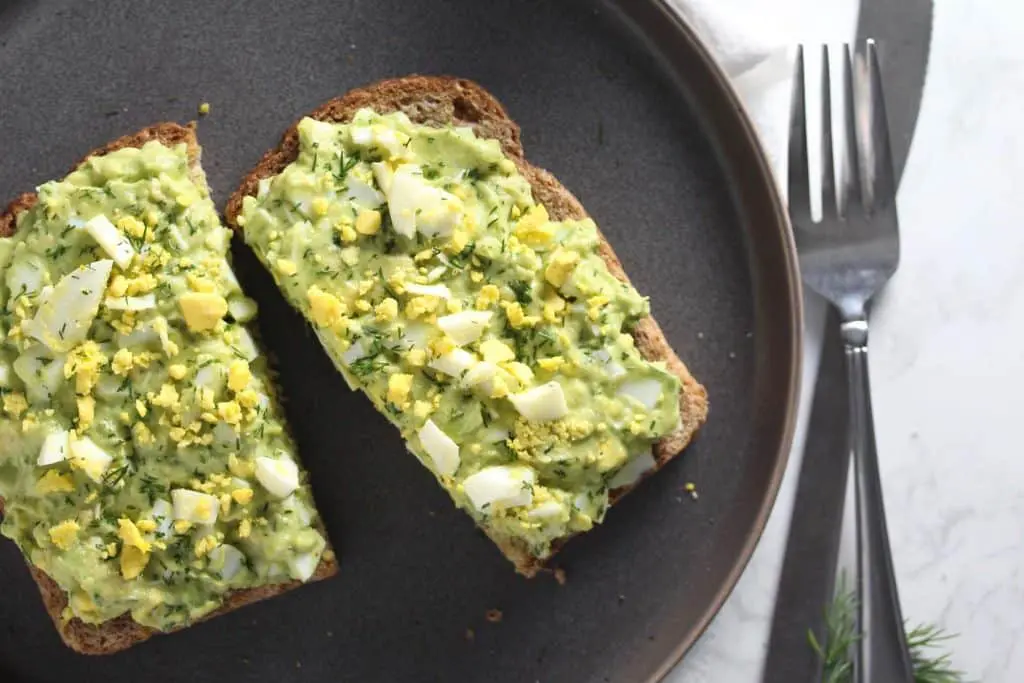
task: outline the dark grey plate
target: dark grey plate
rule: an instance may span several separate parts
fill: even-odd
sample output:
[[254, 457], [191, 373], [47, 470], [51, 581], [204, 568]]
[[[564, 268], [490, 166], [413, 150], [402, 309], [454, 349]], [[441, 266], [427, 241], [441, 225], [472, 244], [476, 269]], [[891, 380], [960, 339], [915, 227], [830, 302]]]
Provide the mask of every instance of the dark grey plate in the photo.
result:
[[[196, 2], [61, 2], [0, 4], [0, 197], [60, 175], [89, 148], [161, 119], [188, 120], [201, 100], [212, 103], [212, 114], [199, 125], [205, 166], [220, 201], [288, 124], [313, 106], [358, 84], [408, 72], [451, 73], [476, 79], [499, 96], [521, 126], [529, 158], [554, 172], [582, 200], [608, 235], [675, 347], [710, 391], [713, 412], [696, 445], [614, 509], [603, 527], [569, 544], [557, 563], [568, 571], [568, 583], [521, 579], [404, 450], [398, 436], [361, 396], [349, 392], [303, 324], [287, 307], [244, 247], [235, 250], [244, 285], [261, 303], [261, 332], [277, 357], [290, 418], [342, 566], [340, 576], [104, 659], [83, 659], [61, 646], [14, 545], [0, 542], [0, 678], [39, 681], [95, 680], [568, 681], [636, 681], [662, 674], [691, 645], [729, 592], [760, 535], [788, 453], [797, 387], [799, 306], [793, 254], [784, 214], [751, 128], [721, 76], [688, 31], [653, 0], [624, 2], [633, 19], [594, 3], [509, 1]], [[503, 610], [504, 621], [492, 625], [483, 616], [492, 607]], [[699, 485], [699, 502], [682, 492], [691, 479]]]

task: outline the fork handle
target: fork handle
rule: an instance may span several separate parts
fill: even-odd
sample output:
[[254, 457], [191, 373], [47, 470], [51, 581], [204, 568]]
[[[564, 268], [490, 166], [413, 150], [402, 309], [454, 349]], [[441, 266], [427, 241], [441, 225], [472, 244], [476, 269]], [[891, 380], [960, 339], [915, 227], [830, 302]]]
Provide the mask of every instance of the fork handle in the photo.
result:
[[855, 468], [857, 539], [857, 627], [861, 635], [854, 658], [854, 683], [914, 683], [913, 671], [907, 645], [887, 530], [872, 415], [868, 371], [867, 323], [865, 318], [843, 322], [842, 328], [848, 377], [850, 421], [849, 428], [849, 445]]

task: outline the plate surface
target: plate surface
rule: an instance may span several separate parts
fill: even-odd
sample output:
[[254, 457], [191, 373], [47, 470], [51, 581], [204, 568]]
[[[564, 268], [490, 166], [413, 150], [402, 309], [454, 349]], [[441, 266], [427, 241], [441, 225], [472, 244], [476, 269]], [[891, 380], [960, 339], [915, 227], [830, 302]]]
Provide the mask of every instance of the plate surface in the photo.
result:
[[[213, 106], [198, 128], [206, 167], [218, 204], [291, 121], [327, 98], [378, 78], [414, 72], [455, 74], [475, 79], [497, 95], [521, 125], [528, 158], [555, 173], [581, 200], [604, 230], [674, 346], [711, 393], [711, 419], [688, 452], [617, 505], [602, 527], [570, 543], [557, 562], [569, 575], [565, 587], [548, 577], [522, 580], [404, 449], [396, 431], [338, 376], [301, 319], [289, 310], [249, 252], [236, 243], [235, 259], [243, 284], [261, 304], [260, 330], [278, 363], [289, 416], [342, 567], [336, 578], [147, 643], [114, 657], [84, 660], [61, 646], [14, 544], [0, 542], [0, 680], [57, 681], [86, 678], [108, 682], [148, 680], [513, 681], [638, 681], [663, 673], [697, 637], [731, 588], [760, 534], [788, 453], [799, 358], [798, 286], [785, 218], [762, 156], [734, 97], [688, 32], [654, 0], [626, 2], [632, 18], [594, 2], [505, 0], [238, 2], [9, 2], [0, 4], [0, 151], [0, 196], [7, 197], [61, 174], [90, 148], [159, 120], [189, 120], [203, 100]], [[698, 483], [699, 501], [683, 493], [687, 481]], [[490, 608], [504, 612], [500, 624], [484, 619]]]

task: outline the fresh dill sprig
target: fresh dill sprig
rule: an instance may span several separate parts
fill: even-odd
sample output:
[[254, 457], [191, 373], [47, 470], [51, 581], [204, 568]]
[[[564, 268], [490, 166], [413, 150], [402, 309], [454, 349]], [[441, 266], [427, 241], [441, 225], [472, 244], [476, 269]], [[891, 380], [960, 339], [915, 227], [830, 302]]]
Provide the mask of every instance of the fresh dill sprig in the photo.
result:
[[[842, 583], [832, 603], [826, 610], [826, 625], [825, 644], [820, 643], [812, 631], [807, 633], [810, 644], [821, 660], [823, 667], [823, 683], [852, 683], [853, 668], [849, 652], [861, 636], [856, 630], [855, 620], [857, 603], [854, 592], [845, 590]], [[951, 656], [943, 646], [954, 637], [935, 625], [919, 625], [907, 631], [907, 640], [914, 671], [915, 683], [965, 683], [964, 674], [952, 667]]]

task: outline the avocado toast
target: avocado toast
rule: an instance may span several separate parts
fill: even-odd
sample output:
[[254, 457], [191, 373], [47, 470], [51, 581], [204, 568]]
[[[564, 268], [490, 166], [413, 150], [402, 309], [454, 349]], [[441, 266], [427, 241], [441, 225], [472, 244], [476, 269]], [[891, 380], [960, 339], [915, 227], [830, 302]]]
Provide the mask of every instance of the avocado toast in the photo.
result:
[[15, 199], [0, 217], [0, 332], [0, 439], [0, 511], [5, 515], [1, 530], [19, 545], [40, 588], [46, 608], [65, 643], [81, 653], [100, 654], [119, 651], [160, 632], [171, 631], [335, 573], [336, 565], [273, 391], [266, 362], [243, 324], [255, 314], [255, 304], [243, 296], [227, 261], [230, 232], [220, 225], [202, 172], [194, 127], [163, 123], [116, 140], [92, 153], [66, 178]]
[[522, 573], [532, 577], [571, 535], [588, 530], [618, 498], [685, 448], [707, 416], [707, 394], [671, 349], [643, 299], [632, 287], [613, 251], [579, 203], [559, 182], [525, 160], [518, 128], [498, 102], [481, 87], [464, 79], [415, 76], [379, 82], [327, 102], [288, 130], [277, 148], [267, 153], [230, 200], [226, 212], [229, 224], [243, 233], [291, 303], [309, 319], [330, 356], [351, 386], [364, 389], [378, 409], [400, 428], [408, 447]]

